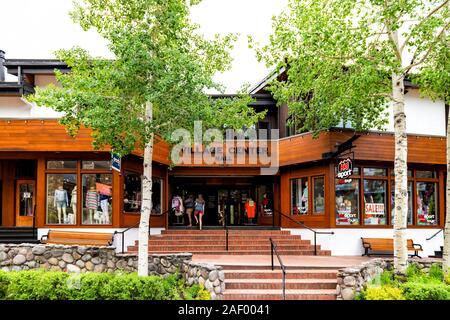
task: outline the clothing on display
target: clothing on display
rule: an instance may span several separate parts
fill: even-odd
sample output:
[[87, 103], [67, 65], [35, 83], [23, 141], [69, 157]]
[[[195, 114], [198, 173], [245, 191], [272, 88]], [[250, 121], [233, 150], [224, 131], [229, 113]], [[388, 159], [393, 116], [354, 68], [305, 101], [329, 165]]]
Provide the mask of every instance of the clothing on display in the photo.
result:
[[256, 208], [256, 203], [250, 198], [246, 201], [245, 205], [245, 209], [247, 213], [247, 217], [248, 219], [252, 219], [255, 218]]
[[61, 188], [57, 189], [56, 189], [54, 193], [54, 206], [58, 208], [65, 208], [67, 207], [69, 203], [68, 200], [68, 196], [67, 191]]
[[184, 210], [183, 203], [183, 202], [180, 196], [174, 196], [172, 200], [172, 209], [177, 217], [183, 215]]

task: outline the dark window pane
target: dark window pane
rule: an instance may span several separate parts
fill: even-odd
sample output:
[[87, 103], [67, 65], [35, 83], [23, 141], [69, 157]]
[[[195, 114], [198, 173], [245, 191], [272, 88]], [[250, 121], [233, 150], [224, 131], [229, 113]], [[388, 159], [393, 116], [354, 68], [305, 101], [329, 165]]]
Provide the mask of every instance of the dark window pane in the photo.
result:
[[336, 225], [356, 225], [360, 224], [359, 215], [359, 180], [355, 179], [346, 179], [344, 180], [336, 180], [335, 192], [336, 194]]
[[387, 169], [383, 168], [364, 168], [364, 175], [369, 176], [386, 176], [387, 174]]
[[47, 161], [47, 169], [76, 169], [77, 167], [77, 161], [73, 161], [69, 160], [70, 161], [64, 160], [59, 160], [61, 161], [54, 160], [56, 161]]
[[325, 202], [324, 198], [325, 194], [325, 182], [324, 177], [316, 177], [314, 178], [313, 179], [313, 205], [314, 207], [313, 214], [317, 214], [320, 215], [325, 213]]
[[142, 199], [141, 186], [141, 175], [137, 173], [125, 171], [124, 176], [124, 193], [123, 197], [124, 205], [124, 211], [131, 213], [140, 213]]
[[434, 171], [418, 171], [417, 169], [416, 174], [416, 178], [436, 178], [437, 176], [436, 172]]
[[108, 159], [108, 161], [83, 161], [82, 164], [82, 169], [86, 169], [87, 170], [91, 169], [110, 170], [111, 168], [111, 163]]

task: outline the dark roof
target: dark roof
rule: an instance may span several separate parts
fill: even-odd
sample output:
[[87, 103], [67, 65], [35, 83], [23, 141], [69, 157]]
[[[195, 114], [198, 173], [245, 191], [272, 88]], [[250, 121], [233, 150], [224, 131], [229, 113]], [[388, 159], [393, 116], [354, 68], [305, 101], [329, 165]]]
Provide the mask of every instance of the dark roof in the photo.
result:
[[[271, 94], [267, 93], [268, 94], [250, 94], [250, 95], [255, 101], [252, 102], [248, 105], [253, 106], [263, 106], [276, 105], [276, 102]], [[208, 94], [211, 98], [215, 99], [232, 98], [237, 97], [240, 95], [234, 94]]]
[[22, 74], [54, 74], [54, 69], [58, 69], [64, 72], [70, 71], [70, 69], [65, 62], [55, 59], [5, 59], [4, 65], [7, 69], [9, 74], [17, 76], [18, 74], [18, 69], [20, 66]]

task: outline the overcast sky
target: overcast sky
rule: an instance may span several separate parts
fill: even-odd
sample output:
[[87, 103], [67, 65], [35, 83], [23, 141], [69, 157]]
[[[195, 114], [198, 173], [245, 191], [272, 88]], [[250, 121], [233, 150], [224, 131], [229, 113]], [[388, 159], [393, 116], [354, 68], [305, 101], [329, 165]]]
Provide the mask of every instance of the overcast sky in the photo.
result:
[[[77, 45], [89, 50], [93, 55], [111, 57], [105, 42], [95, 31], [84, 32], [77, 24], [73, 23], [68, 14], [72, 6], [72, 0], [0, 0], [0, 13], [2, 25], [0, 30], [0, 48], [6, 52], [6, 58], [54, 58], [53, 52], [58, 49], [71, 47]], [[223, 74], [217, 75], [216, 79], [225, 85], [227, 94], [235, 92], [245, 83], [254, 84], [266, 76], [268, 72], [264, 64], [257, 62], [253, 51], [247, 46], [247, 35], [251, 34], [256, 40], [265, 43], [270, 35], [272, 26], [272, 16], [279, 14], [287, 4], [287, 0], [203, 0], [201, 4], [192, 9], [192, 20], [200, 24], [202, 32], [208, 37], [216, 33], [225, 34], [231, 32], [241, 34], [232, 53], [234, 60], [232, 70]]]

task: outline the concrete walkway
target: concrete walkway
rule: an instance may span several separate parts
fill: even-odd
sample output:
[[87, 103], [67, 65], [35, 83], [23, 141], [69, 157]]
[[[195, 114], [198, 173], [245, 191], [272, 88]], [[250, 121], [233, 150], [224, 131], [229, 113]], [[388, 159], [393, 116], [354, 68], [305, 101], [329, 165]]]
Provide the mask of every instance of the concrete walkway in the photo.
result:
[[[354, 256], [301, 256], [288, 255], [284, 256], [280, 256], [285, 266], [314, 267], [319, 267], [340, 268], [358, 265], [373, 259], [368, 257]], [[210, 255], [194, 254], [192, 260], [194, 262], [215, 264], [221, 266], [230, 265], [253, 266], [271, 266], [271, 255]], [[274, 256], [275, 265], [278, 265], [278, 261], [276, 256]]]

